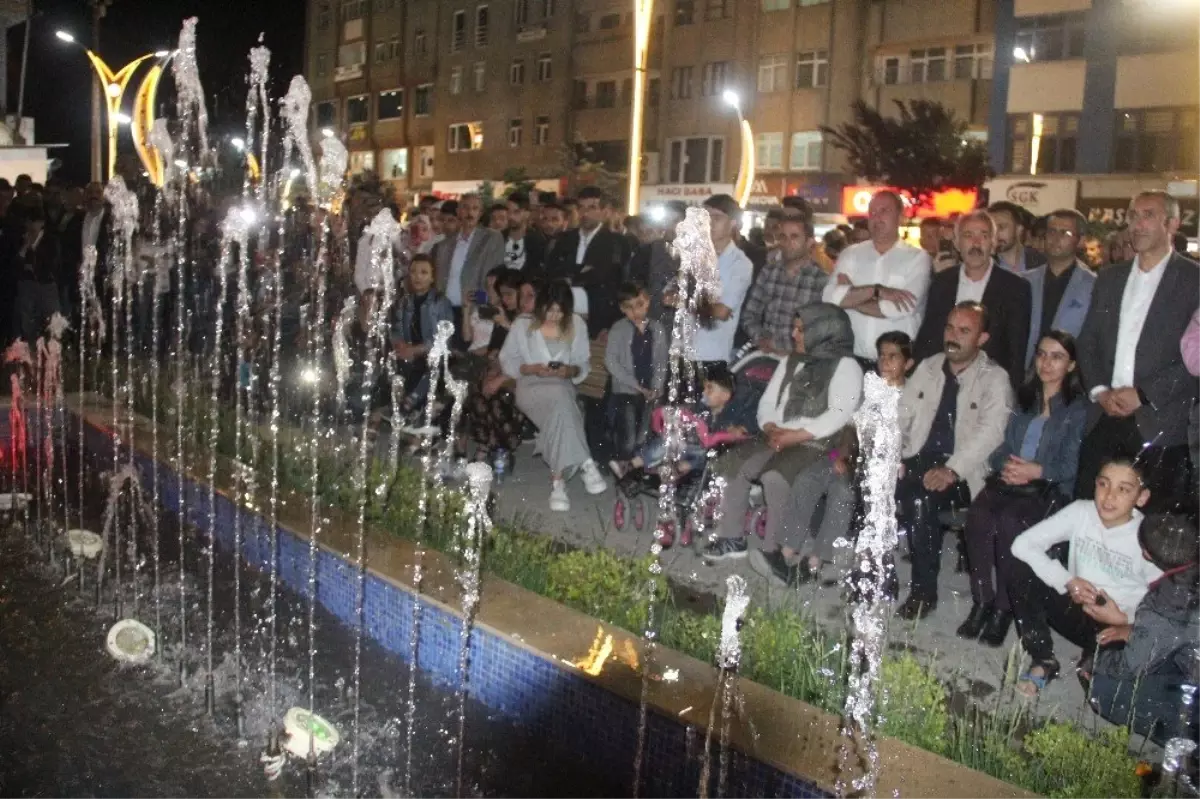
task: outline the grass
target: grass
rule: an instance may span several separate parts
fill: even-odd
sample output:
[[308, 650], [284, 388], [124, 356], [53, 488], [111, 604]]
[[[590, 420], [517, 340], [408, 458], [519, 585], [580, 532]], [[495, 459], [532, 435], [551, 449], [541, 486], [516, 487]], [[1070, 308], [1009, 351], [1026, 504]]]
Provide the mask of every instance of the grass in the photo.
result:
[[[1133, 757], [1128, 752], [1128, 732], [1120, 728], [1092, 734], [1069, 722], [1032, 720], [1026, 704], [1013, 699], [1011, 690], [996, 694], [989, 708], [970, 702], [962, 713], [950, 711], [950, 687], [937, 677], [932, 667], [908, 653], [886, 655], [881, 671], [877, 727], [883, 733], [1042, 795], [1068, 797], [1142, 795]], [[499, 523], [482, 558], [484, 571], [637, 634], [645, 629], [649, 600], [646, 590], [650, 556], [624, 557], [606, 549], [571, 550], [551, 537], [531, 532], [518, 523]], [[756, 607], [743, 626], [743, 676], [832, 713], [841, 714], [846, 698], [849, 648], [846, 633], [831, 635], [809, 616], [791, 609]], [[403, 465], [395, 475], [384, 474], [376, 464], [368, 476], [368, 523], [399, 537], [415, 538], [419, 531], [425, 545], [454, 557], [461, 500], [455, 494], [431, 489], [424, 527], [419, 526], [418, 498], [425, 478], [419, 469]], [[717, 614], [698, 612], [676, 605], [662, 580], [656, 600], [659, 641], [664, 645], [712, 664], [721, 633]], [[355, 447], [341, 447], [317, 460], [318, 491], [323, 507], [356, 511], [360, 495], [353, 479]], [[208, 391], [190, 391], [183, 411], [189, 451], [198, 458], [207, 447], [211, 420]], [[293, 452], [280, 453], [280, 487], [307, 494], [312, 484], [312, 461]], [[232, 410], [219, 406], [218, 451], [225, 456], [247, 458], [249, 444], [235, 454]], [[159, 421], [174, 424], [173, 394], [164, 387], [160, 392]], [[260, 487], [266, 485], [270, 461], [268, 442], [263, 441], [258, 467]], [[135, 397], [137, 411], [149, 416], [149, 391], [141, 390]], [[107, 368], [101, 368], [98, 390], [111, 395]]]

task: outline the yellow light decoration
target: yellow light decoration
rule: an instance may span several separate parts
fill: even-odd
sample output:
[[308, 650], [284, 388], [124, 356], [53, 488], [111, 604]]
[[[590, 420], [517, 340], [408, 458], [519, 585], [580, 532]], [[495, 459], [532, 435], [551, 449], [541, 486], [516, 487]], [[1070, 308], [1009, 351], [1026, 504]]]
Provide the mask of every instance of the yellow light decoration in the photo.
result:
[[154, 65], [141, 84], [135, 96], [131, 127], [131, 133], [136, 150], [153, 184], [160, 188], [165, 184], [165, 167], [160, 153], [147, 141], [155, 120], [154, 113], [157, 90], [163, 71], [162, 66]]
[[1032, 118], [1032, 134], [1030, 146], [1030, 175], [1036, 175], [1037, 173], [1039, 154], [1044, 125], [1044, 115], [1035, 113]]
[[654, 0], [634, 0], [635, 12], [633, 93], [631, 113], [630, 154], [628, 173], [628, 213], [635, 216], [638, 212], [640, 205], [641, 169], [644, 124], [646, 67], [654, 5]]
[[155, 57], [156, 53], [148, 53], [130, 62], [115, 73], [95, 52], [85, 48], [86, 53], [101, 82], [108, 89], [104, 92], [107, 107], [109, 158], [107, 175], [110, 180], [115, 173], [121, 100], [125, 90], [139, 66], [148, 59]]
[[748, 204], [755, 178], [756, 164], [755, 144], [750, 123], [742, 117], [740, 124], [742, 139], [741, 150], [742, 148], [738, 179], [735, 188], [735, 197], [740, 207], [745, 208]]

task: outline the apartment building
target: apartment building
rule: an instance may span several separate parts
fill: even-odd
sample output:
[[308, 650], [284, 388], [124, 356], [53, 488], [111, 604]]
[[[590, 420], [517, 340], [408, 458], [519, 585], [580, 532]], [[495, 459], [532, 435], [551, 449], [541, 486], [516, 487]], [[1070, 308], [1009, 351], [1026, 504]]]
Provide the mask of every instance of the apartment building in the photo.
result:
[[1200, 164], [1200, 38], [1195, 3], [1136, 0], [996, 0], [996, 60], [990, 115], [990, 156], [999, 178], [989, 185], [993, 198], [1008, 197], [1042, 213], [1062, 206], [1077, 207], [1096, 222], [1121, 223], [1131, 195], [1142, 189], [1167, 189], [1182, 200], [1184, 232], [1195, 238], [1197, 213], [1196, 179]]
[[[535, 180], [587, 182], [592, 176], [571, 174], [581, 158], [620, 174], [627, 168], [632, 97], [633, 7], [628, 0], [309, 0], [308, 70], [314, 93], [316, 127], [346, 138], [354, 170], [374, 169], [403, 191], [438, 190], [451, 195], [520, 166]], [[768, 206], [787, 193], [806, 196], [820, 211], [841, 212], [845, 187], [855, 184], [838, 153], [825, 145], [818, 127], [847, 121], [855, 98], [886, 108], [895, 100], [939, 99], [972, 125], [973, 135], [986, 136], [991, 90], [994, 0], [659, 0], [655, 8], [647, 77], [642, 202], [676, 198], [693, 200], [734, 188], [740, 156], [738, 112], [722, 99], [731, 90], [754, 130], [758, 170], [751, 204]]]

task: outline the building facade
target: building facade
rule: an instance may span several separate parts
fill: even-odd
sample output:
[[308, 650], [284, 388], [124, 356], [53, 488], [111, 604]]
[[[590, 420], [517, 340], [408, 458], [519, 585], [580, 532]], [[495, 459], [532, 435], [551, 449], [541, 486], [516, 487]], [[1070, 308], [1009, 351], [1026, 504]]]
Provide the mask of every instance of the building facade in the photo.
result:
[[[451, 196], [484, 181], [500, 182], [515, 169], [547, 185], [619, 182], [627, 167], [632, 100], [633, 4], [625, 0], [308, 0], [307, 75], [314, 92], [315, 129], [346, 139], [354, 172], [372, 168], [403, 193], [434, 190]], [[644, 202], [676, 198], [692, 200], [733, 188], [742, 147], [737, 112], [722, 99], [731, 90], [754, 130], [758, 171], [751, 204], [766, 205], [789, 193], [807, 197], [819, 211], [841, 212], [845, 187], [854, 183], [837, 151], [825, 145], [818, 128], [848, 121], [856, 98], [885, 109], [895, 101], [923, 98], [941, 101], [970, 124], [973, 135], [986, 136], [997, 91], [991, 86], [996, 7], [1007, 0], [657, 0], [649, 55], [642, 172]]]
[[1041, 214], [1063, 205], [1080, 209], [1093, 221], [1120, 224], [1131, 195], [1143, 189], [1165, 189], [1180, 197], [1184, 213], [1183, 230], [1196, 237], [1196, 179], [1200, 164], [1200, 30], [1195, 3], [1152, 3], [1147, 0], [996, 0], [996, 62], [990, 113], [990, 158], [999, 178], [990, 185], [992, 199], [1011, 198]]

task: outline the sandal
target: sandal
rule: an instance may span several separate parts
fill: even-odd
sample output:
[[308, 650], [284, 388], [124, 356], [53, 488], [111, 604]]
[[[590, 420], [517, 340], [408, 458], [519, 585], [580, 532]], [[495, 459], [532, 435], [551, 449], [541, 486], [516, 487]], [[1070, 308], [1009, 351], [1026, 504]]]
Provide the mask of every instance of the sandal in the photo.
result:
[[[1015, 686], [1017, 692], [1028, 698], [1034, 698], [1051, 682], [1059, 675], [1060, 665], [1056, 659], [1051, 658], [1043, 661], [1034, 661], [1027, 670], [1020, 675]], [[1021, 689], [1021, 684], [1030, 684], [1035, 689], [1031, 692]], [[1034, 668], [1040, 668], [1044, 673], [1037, 675], [1031, 673]]]

